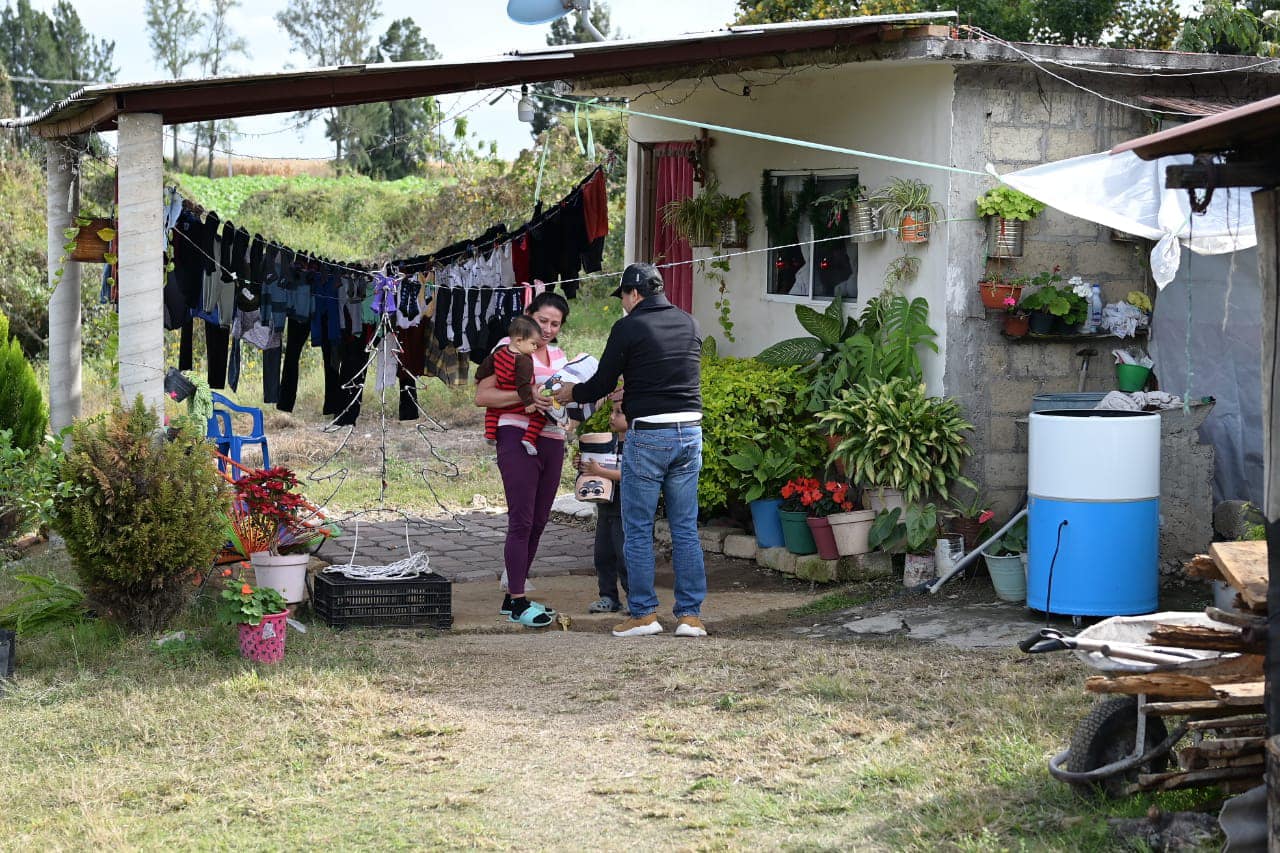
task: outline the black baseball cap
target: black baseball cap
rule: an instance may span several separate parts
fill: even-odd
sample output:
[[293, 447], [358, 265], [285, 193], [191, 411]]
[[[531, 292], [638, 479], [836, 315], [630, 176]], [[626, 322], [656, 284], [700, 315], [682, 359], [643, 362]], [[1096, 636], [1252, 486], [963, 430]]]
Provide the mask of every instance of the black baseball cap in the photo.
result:
[[619, 286], [610, 295], [614, 297], [620, 297], [624, 289], [636, 289], [646, 296], [664, 291], [664, 284], [661, 274], [653, 264], [647, 263], [634, 263], [627, 266], [622, 275]]

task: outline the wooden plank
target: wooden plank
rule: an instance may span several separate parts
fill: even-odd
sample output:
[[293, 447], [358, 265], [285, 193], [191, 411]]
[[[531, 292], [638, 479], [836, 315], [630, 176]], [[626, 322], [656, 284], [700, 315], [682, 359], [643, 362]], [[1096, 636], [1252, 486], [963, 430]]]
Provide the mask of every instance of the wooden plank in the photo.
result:
[[1177, 647], [1187, 649], [1212, 650], [1228, 652], [1249, 653], [1261, 655], [1265, 653], [1265, 642], [1250, 643], [1244, 637], [1239, 629], [1231, 628], [1218, 629], [1201, 626], [1175, 625], [1167, 625], [1159, 624], [1150, 632], [1147, 642], [1156, 645]]
[[1162, 699], [1205, 699], [1217, 697], [1231, 702], [1242, 697], [1252, 696], [1252, 689], [1227, 695], [1215, 692], [1215, 688], [1241, 684], [1257, 684], [1259, 702], [1261, 699], [1262, 655], [1241, 655], [1218, 661], [1201, 660], [1193, 662], [1194, 668], [1183, 671], [1161, 671], [1146, 673], [1089, 677], [1084, 685], [1087, 692], [1099, 693], [1144, 694]]
[[1216, 542], [1210, 546], [1211, 555], [1231, 586], [1237, 590], [1250, 610], [1265, 611], [1266, 607], [1269, 576], [1267, 557], [1267, 545], [1265, 541]]
[[1216, 699], [1189, 701], [1154, 701], [1146, 703], [1145, 708], [1147, 714], [1162, 717], [1191, 715], [1204, 718], [1205, 723], [1213, 723], [1216, 715], [1231, 717], [1237, 715], [1240, 709], [1221, 700]]
[[1186, 723], [1187, 728], [1192, 731], [1201, 730], [1233, 730], [1258, 728], [1265, 732], [1265, 717], [1258, 714], [1247, 714], [1207, 720], [1191, 720]]
[[1215, 580], [1226, 581], [1213, 558], [1205, 554], [1199, 554], [1184, 564], [1184, 570], [1189, 577], [1211, 581]]
[[1190, 771], [1178, 771], [1156, 774], [1139, 774], [1138, 779], [1138, 787], [1142, 790], [1150, 791], [1159, 790], [1171, 790], [1194, 787], [1203, 787], [1227, 780], [1247, 778], [1261, 781], [1263, 776], [1263, 765], [1253, 765], [1244, 767], [1213, 768]]
[[1265, 696], [1265, 685], [1262, 680], [1230, 684], [1213, 684], [1215, 695], [1229, 704], [1237, 705], [1262, 706]]
[[1211, 606], [1206, 608], [1205, 613], [1212, 620], [1243, 628], [1266, 628], [1266, 619], [1255, 615], [1236, 610], [1224, 610]]
[[1206, 752], [1200, 747], [1186, 747], [1178, 752], [1178, 765], [1183, 770], [1200, 770], [1212, 768], [1259, 766], [1265, 763], [1264, 754], [1261, 748], [1255, 748], [1227, 753], [1221, 752]]

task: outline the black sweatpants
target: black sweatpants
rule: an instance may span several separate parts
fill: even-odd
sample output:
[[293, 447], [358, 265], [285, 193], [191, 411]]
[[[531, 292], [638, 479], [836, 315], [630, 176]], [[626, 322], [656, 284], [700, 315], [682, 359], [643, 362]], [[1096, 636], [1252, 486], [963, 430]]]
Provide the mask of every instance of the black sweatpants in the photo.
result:
[[620, 499], [613, 502], [597, 504], [594, 550], [594, 565], [597, 575], [599, 596], [623, 602], [618, 593], [619, 583], [624, 594], [630, 592], [623, 549], [623, 527]]

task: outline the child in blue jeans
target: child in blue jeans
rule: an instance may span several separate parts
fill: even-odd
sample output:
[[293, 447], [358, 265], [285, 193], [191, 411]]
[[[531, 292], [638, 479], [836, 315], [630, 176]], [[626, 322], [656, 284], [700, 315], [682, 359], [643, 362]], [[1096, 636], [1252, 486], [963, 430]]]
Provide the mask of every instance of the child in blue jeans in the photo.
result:
[[[623, 552], [623, 532], [620, 489], [615, 486], [613, 498], [610, 502], [596, 504], [596, 527], [594, 547], [594, 564], [597, 576], [599, 599], [588, 606], [589, 613], [614, 613], [622, 610], [622, 600], [618, 593], [619, 584], [624, 594], [628, 592], [627, 572]], [[621, 458], [627, 427], [627, 423], [619, 402], [614, 401], [609, 424], [615, 436], [617, 460]], [[605, 467], [594, 461], [578, 461], [581, 473], [608, 479], [617, 485], [621, 479], [620, 467]]]

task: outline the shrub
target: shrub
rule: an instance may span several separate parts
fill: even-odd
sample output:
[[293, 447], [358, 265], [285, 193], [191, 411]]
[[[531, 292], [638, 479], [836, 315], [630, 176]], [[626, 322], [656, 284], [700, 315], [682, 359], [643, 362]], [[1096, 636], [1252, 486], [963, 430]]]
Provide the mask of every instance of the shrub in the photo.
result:
[[702, 365], [703, 435], [703, 462], [698, 495], [700, 507], [704, 512], [714, 512], [742, 499], [750, 479], [728, 461], [743, 437], [782, 434], [787, 440], [803, 444], [806, 452], [820, 459], [825, 452], [824, 439], [809, 427], [812, 419], [804, 410], [801, 400], [807, 385], [796, 367], [772, 367], [754, 359], [704, 357]]
[[90, 605], [99, 615], [134, 631], [158, 631], [183, 608], [191, 591], [189, 580], [192, 570], [206, 568], [223, 540], [220, 514], [229, 502], [201, 435], [194, 428], [184, 428], [169, 442], [156, 429], [157, 417], [138, 399], [130, 411], [118, 407], [108, 415], [74, 425], [70, 447], [61, 464], [60, 478], [71, 486], [53, 497], [53, 525], [63, 536]]
[[10, 430], [12, 447], [27, 451], [34, 450], [42, 442], [47, 422], [47, 412], [40, 386], [33, 369], [27, 360], [18, 339], [9, 337], [9, 322], [4, 314], [0, 312], [0, 430]]

